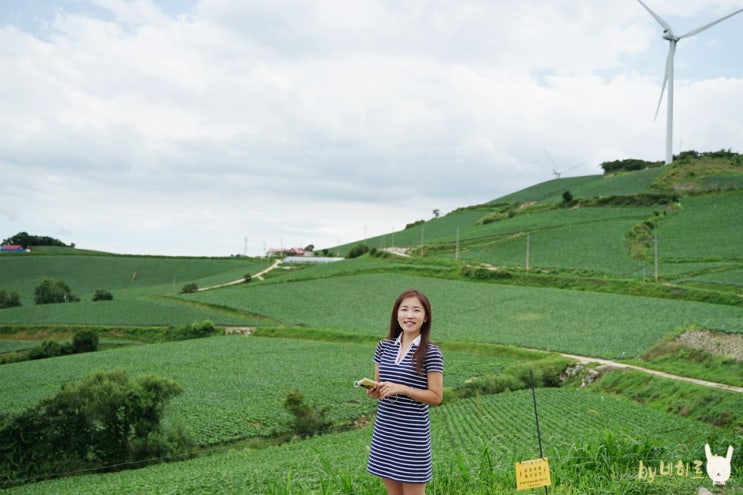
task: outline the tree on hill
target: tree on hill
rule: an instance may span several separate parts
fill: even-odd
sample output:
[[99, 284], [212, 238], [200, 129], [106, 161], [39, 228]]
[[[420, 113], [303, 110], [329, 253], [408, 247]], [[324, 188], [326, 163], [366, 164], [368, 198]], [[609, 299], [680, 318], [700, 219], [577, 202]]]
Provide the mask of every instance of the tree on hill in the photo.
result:
[[7, 244], [20, 245], [26, 248], [33, 246], [49, 246], [70, 247], [74, 247], [74, 243], [68, 246], [68, 245], [57, 239], [47, 236], [43, 236], [31, 235], [26, 232], [19, 232], [18, 234], [3, 240], [2, 244]]
[[73, 302], [79, 302], [80, 298], [72, 293], [70, 288], [62, 279], [52, 279], [44, 278], [40, 284], [34, 289], [34, 299], [36, 304], [47, 304]]

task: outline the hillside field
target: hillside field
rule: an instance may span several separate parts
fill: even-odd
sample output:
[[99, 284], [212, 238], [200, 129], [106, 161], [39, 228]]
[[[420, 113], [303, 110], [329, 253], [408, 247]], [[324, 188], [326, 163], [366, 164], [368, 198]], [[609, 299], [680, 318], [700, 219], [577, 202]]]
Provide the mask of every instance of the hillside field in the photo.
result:
[[[328, 249], [345, 255], [361, 244], [372, 251], [330, 264], [281, 264], [260, 280], [254, 277], [275, 260], [247, 258], [201, 258], [113, 255], [69, 248], [54, 248], [0, 255], [0, 290], [18, 293], [22, 306], [0, 309], [0, 356], [15, 357], [47, 340], [67, 342], [81, 329], [94, 330], [102, 342], [99, 351], [0, 365], [3, 415], [17, 414], [97, 370], [123, 370], [133, 377], [152, 372], [176, 382], [184, 391], [165, 407], [166, 426], [182, 425], [196, 443], [184, 457], [110, 473], [107, 469], [62, 473], [60, 479], [21, 479], [0, 488], [6, 494], [315, 494], [382, 495], [382, 484], [364, 471], [376, 404], [352, 383], [373, 373], [374, 344], [387, 333], [392, 302], [401, 291], [413, 287], [423, 290], [432, 301], [432, 339], [441, 346], [445, 361], [445, 402], [431, 410], [435, 465], [427, 494], [537, 494], [543, 490], [515, 491], [515, 462], [540, 457], [533, 398], [537, 401], [543, 455], [549, 459], [553, 495], [676, 495], [713, 487], [703, 468], [705, 442], [719, 455], [733, 445], [732, 473], [724, 494], [743, 494], [743, 314], [743, 197], [741, 164], [703, 158], [693, 162], [612, 175], [555, 179], [484, 204], [465, 207], [400, 231]], [[309, 437], [292, 436], [291, 416], [282, 404], [292, 390], [327, 409], [332, 426]], [[557, 358], [562, 353], [611, 360], [729, 386], [723, 389], [621, 369]], [[34, 305], [34, 290], [43, 278], [64, 279], [80, 303]], [[526, 376], [534, 370], [538, 380], [559, 379], [560, 383], [496, 393], [480, 387], [508, 374]], [[207, 338], [167, 341], [175, 327], [209, 321], [218, 330]], [[691, 346], [689, 334], [725, 336], [732, 348]], [[113, 301], [92, 301], [99, 288], [112, 292]], [[562, 377], [549, 377], [549, 363], [559, 363]], [[250, 335], [224, 335], [231, 326], [249, 330]], [[198, 292], [183, 293], [185, 284], [197, 284]], [[576, 200], [564, 204], [565, 190]]]

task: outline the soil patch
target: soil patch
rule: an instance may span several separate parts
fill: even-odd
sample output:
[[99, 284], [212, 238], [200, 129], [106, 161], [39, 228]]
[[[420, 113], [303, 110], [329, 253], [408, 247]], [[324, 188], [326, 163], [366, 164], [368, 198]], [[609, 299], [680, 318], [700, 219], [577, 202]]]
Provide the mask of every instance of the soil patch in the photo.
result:
[[708, 330], [695, 330], [688, 331], [679, 336], [676, 341], [686, 347], [703, 350], [714, 355], [733, 357], [737, 361], [743, 360], [743, 334], [737, 333], [732, 333], [716, 332]]

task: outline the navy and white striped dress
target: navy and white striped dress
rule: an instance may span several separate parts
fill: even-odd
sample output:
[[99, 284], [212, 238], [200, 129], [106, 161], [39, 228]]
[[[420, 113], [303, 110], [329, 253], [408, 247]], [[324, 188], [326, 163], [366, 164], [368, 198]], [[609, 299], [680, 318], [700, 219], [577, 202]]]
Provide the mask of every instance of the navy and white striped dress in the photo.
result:
[[[426, 483], [432, 479], [432, 464], [429, 410], [428, 404], [418, 402], [404, 395], [399, 395], [379, 400], [374, 427], [367, 471], [375, 475], [400, 482], [415, 483]], [[412, 344], [406, 355], [399, 364], [395, 364], [401, 345], [399, 339], [384, 339], [377, 344], [373, 361], [379, 365], [379, 380], [397, 383], [424, 390], [428, 388], [427, 372], [443, 372], [443, 357], [439, 348], [431, 343], [422, 375], [418, 375], [412, 365], [412, 357], [417, 346], [417, 341]]]

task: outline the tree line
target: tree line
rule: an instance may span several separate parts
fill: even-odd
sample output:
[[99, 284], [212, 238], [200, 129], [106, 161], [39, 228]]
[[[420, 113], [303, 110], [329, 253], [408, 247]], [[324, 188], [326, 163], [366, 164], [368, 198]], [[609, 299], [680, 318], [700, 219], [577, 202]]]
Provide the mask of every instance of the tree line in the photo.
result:
[[26, 232], [20, 232], [2, 241], [2, 245], [20, 245], [26, 248], [33, 246], [47, 246], [70, 247], [74, 248], [76, 244], [72, 243], [68, 245], [58, 239], [47, 236], [43, 236], [31, 235]]
[[[80, 297], [74, 294], [69, 286], [63, 279], [43, 278], [41, 283], [34, 290], [34, 302], [37, 304], [50, 304], [76, 302], [80, 302]], [[0, 289], [0, 309], [7, 308], [22, 306], [18, 293]], [[113, 294], [109, 291], [105, 289], [97, 289], [94, 294], [92, 300], [94, 301], [108, 301], [113, 300]]]
[[[638, 159], [624, 159], [604, 162], [600, 165], [605, 174], [610, 174], [625, 171], [635, 171], [650, 168], [658, 168], [664, 165], [664, 161], [649, 161]], [[674, 161], [685, 161], [696, 160], [704, 158], [725, 158], [739, 164], [743, 162], [743, 155], [731, 151], [730, 149], [724, 150], [709, 152], [698, 152], [694, 150], [686, 150], [674, 156]]]

